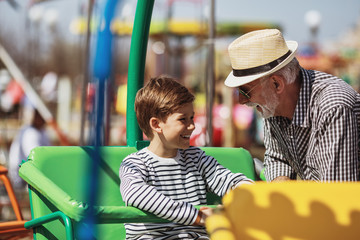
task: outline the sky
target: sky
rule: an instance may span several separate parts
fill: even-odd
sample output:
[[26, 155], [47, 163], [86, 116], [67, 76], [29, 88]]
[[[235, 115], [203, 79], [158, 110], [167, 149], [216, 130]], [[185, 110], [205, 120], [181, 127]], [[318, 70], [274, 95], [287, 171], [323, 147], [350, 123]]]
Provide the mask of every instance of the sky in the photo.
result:
[[[279, 0], [215, 0], [216, 18], [217, 21], [248, 22], [268, 22], [279, 24], [282, 28], [284, 36], [287, 40], [297, 40], [300, 44], [310, 40], [310, 32], [308, 24], [304, 21], [306, 12], [313, 10], [317, 11], [321, 17], [318, 33], [318, 40], [322, 45], [329, 41], [335, 41], [341, 38], [348, 31], [354, 27], [360, 16], [360, 0], [303, 0], [299, 1]], [[5, 34], [11, 34], [20, 45], [23, 40], [28, 26], [26, 22], [27, 11], [30, 0], [15, 0], [21, 5], [16, 11], [4, 0], [0, 0], [0, 30], [5, 30]], [[45, 11], [58, 10], [58, 23], [61, 24], [61, 28], [67, 31], [71, 20], [75, 18], [79, 11], [79, 7], [89, 1], [85, 0], [51, 0], [38, 4], [44, 7]], [[199, 4], [194, 4], [195, 0], [176, 0], [174, 6], [176, 16], [183, 17], [202, 15], [204, 5], [199, 7]], [[154, 14], [165, 14], [164, 4], [167, 0], [155, 0]], [[135, 6], [137, 0], [123, 0], [118, 3], [128, 2]], [[203, 0], [206, 4], [207, 0]]]
[[321, 18], [319, 26], [319, 34], [318, 38], [320, 42], [339, 39], [344, 32], [353, 27], [354, 27], [360, 16], [360, 0], [300, 0], [302, 1], [276, 0], [271, 1], [263, 0], [224, 0], [217, 2], [217, 11], [219, 19], [236, 19], [240, 21], [267, 21], [280, 24], [283, 28], [283, 33], [286, 39], [291, 40], [295, 40], [301, 43], [310, 40], [310, 32], [309, 27], [305, 21], [305, 14], [309, 11], [314, 10], [320, 13]]

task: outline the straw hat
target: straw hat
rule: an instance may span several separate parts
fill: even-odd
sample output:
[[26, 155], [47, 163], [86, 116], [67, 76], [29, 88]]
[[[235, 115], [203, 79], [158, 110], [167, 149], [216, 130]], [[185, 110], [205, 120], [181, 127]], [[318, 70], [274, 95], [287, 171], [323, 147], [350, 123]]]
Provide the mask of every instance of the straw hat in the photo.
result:
[[233, 71], [228, 76], [225, 81], [225, 85], [231, 87], [235, 87], [243, 85], [275, 72], [283, 67], [287, 64], [294, 58], [298, 45], [297, 41], [285, 41], [280, 31], [276, 29], [266, 29], [251, 32], [243, 35], [235, 40], [229, 45], [228, 50]]

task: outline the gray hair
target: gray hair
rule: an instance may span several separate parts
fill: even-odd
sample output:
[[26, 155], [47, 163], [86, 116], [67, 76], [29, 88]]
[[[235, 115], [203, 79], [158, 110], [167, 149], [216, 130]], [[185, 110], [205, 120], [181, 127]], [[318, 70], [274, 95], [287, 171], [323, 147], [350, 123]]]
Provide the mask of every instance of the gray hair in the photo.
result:
[[274, 73], [273, 74], [282, 76], [287, 82], [289, 84], [293, 83], [297, 78], [300, 73], [300, 66], [298, 60], [294, 57], [288, 64], [279, 70]]

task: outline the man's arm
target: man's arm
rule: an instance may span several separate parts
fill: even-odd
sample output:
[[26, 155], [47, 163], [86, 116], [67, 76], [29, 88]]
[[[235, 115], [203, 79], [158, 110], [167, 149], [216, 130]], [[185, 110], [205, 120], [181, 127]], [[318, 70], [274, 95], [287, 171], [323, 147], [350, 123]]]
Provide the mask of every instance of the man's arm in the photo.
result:
[[294, 171], [288, 163], [287, 163], [278, 143], [274, 136], [271, 132], [270, 123], [268, 120], [264, 120], [264, 143], [266, 151], [265, 150], [264, 159], [265, 169], [264, 174], [267, 181], [284, 180], [290, 179], [297, 177]]
[[318, 167], [319, 179], [321, 181], [356, 181], [359, 179], [358, 158], [358, 132], [357, 119], [352, 109], [345, 106], [337, 106], [328, 111], [321, 119], [317, 151], [318, 152], [311, 161]]

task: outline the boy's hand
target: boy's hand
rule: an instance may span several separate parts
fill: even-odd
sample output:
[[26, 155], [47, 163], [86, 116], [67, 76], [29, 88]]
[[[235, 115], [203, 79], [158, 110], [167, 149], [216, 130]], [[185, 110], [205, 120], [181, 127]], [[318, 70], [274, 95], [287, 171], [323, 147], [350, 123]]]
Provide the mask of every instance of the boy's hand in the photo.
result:
[[[201, 207], [199, 211], [198, 216], [196, 220], [193, 225], [201, 226], [205, 226], [205, 222], [206, 218], [213, 214], [214, 210], [213, 208], [207, 207]], [[221, 208], [222, 206], [223, 205], [218, 205], [218, 208]]]

